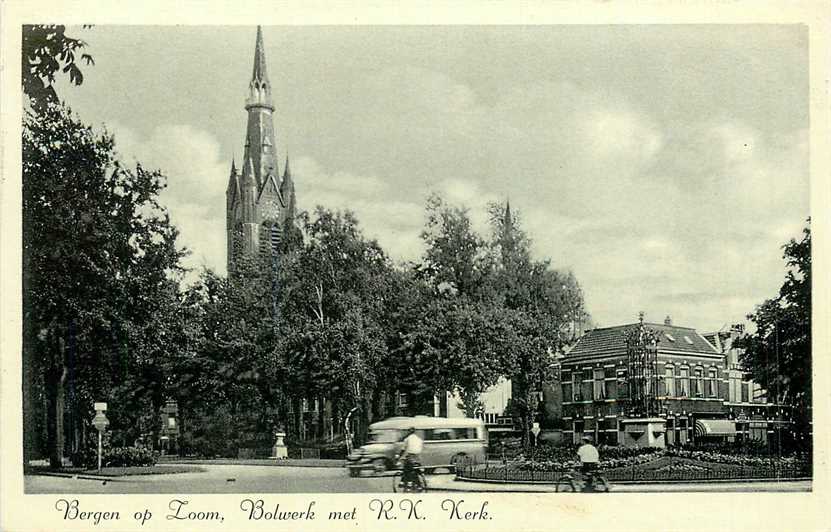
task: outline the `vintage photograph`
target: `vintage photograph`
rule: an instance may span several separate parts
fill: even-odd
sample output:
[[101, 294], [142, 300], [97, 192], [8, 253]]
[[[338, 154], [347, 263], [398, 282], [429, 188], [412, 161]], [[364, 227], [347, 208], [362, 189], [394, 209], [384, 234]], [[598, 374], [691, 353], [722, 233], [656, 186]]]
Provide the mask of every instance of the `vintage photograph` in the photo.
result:
[[620, 25], [255, 26], [29, 25], [22, 26], [22, 465], [26, 494], [526, 492], [659, 492], [810, 492], [813, 475], [809, 46], [807, 26], [798, 24]]

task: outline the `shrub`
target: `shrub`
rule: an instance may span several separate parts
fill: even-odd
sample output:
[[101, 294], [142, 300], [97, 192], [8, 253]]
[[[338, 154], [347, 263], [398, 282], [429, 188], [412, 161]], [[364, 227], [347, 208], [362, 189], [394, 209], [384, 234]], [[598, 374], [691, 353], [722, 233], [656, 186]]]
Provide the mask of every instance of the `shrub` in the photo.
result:
[[289, 450], [289, 456], [293, 458], [300, 458], [300, 448], [304, 448], [319, 449], [321, 459], [337, 459], [341, 460], [346, 459], [347, 452], [346, 443], [343, 438], [337, 439], [333, 441], [303, 440], [298, 440], [290, 438], [284, 440]]
[[[155, 465], [156, 461], [156, 457], [151, 450], [132, 447], [116, 447], [112, 448], [104, 449], [102, 456], [102, 467], [117, 467], [150, 466]], [[98, 458], [97, 449], [89, 448], [74, 454], [69, 458], [75, 467], [96, 468]]]

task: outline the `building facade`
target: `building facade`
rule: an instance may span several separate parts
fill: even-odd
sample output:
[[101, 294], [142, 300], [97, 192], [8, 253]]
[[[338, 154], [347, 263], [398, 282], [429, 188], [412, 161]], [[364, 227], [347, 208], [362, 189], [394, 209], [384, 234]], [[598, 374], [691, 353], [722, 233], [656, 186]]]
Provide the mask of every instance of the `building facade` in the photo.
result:
[[[577, 443], [583, 435], [590, 435], [598, 442], [611, 445], [658, 446], [727, 441], [758, 440], [765, 441], [777, 423], [778, 408], [768, 401], [762, 389], [745, 379], [743, 372], [737, 379], [730, 361], [739, 357], [723, 344], [715, 345], [692, 328], [675, 326], [668, 317], [662, 324], [640, 322], [612, 327], [594, 329], [585, 333], [561, 361], [560, 379], [563, 397], [564, 440]], [[632, 351], [626, 337], [637, 330], [649, 331], [656, 340], [650, 350], [646, 379], [632, 374]], [[649, 397], [652, 406], [646, 415], [639, 409], [633, 394]], [[736, 338], [737, 330], [726, 336]]]
[[268, 75], [262, 32], [258, 26], [256, 40], [252, 77], [249, 83], [248, 95], [244, 107], [248, 116], [241, 171], [237, 168], [236, 161], [232, 161], [226, 196], [226, 223], [228, 272], [232, 271], [234, 262], [244, 255], [251, 256], [265, 251], [276, 253], [286, 228], [294, 223], [296, 204], [294, 186], [287, 155], [281, 178], [278, 145], [273, 122], [274, 107], [272, 97], [272, 85]]

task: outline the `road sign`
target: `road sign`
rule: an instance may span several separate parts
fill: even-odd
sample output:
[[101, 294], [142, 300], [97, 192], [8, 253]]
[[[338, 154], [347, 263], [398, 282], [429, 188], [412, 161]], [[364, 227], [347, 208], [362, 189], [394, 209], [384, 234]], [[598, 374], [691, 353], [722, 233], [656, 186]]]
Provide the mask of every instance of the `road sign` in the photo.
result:
[[536, 437], [538, 436], [541, 431], [540, 426], [538, 422], [534, 422], [531, 431], [534, 435]]
[[97, 412], [92, 421], [92, 423], [98, 431], [98, 471], [101, 472], [102, 460], [102, 435], [109, 423], [108, 419], [104, 413], [107, 407], [106, 403], [95, 403], [95, 408]]
[[107, 416], [100, 412], [93, 418], [92, 423], [98, 431], [102, 431], [108, 426], [109, 422]]

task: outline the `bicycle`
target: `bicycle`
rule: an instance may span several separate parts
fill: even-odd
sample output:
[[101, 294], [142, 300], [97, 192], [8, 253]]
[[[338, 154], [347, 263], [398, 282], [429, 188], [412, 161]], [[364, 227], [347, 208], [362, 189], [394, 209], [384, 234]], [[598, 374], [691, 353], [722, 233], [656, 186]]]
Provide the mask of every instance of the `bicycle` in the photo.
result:
[[[610, 490], [609, 484], [607, 480], [597, 472], [588, 472], [578, 475], [575, 470], [560, 477], [555, 486], [555, 492], [581, 492], [585, 493], [596, 492], [604, 493]], [[585, 480], [579, 479], [580, 476], [585, 477]]]
[[427, 492], [427, 482], [422, 467], [417, 464], [413, 464], [413, 468], [411, 472], [412, 479], [405, 481], [403, 479], [404, 472], [403, 469], [403, 463], [399, 460], [396, 464], [396, 470], [392, 477], [392, 482], [393, 492], [396, 493], [400, 491], [404, 493], [416, 493]]

